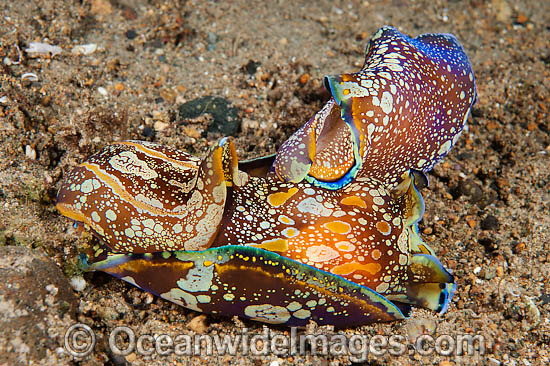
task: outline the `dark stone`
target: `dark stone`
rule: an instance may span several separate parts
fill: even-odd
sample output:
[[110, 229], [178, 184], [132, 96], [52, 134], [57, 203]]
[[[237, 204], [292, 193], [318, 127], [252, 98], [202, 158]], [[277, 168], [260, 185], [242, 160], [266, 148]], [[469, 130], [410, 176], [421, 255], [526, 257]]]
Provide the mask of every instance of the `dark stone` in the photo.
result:
[[498, 243], [493, 240], [492, 238], [488, 237], [481, 237], [483, 238], [478, 238], [478, 243], [483, 246], [486, 252], [489, 253], [494, 253], [498, 251], [499, 247]]
[[224, 98], [211, 96], [207, 96], [198, 98], [179, 106], [179, 115], [180, 119], [191, 119], [196, 118], [204, 114], [210, 114], [213, 119], [207, 129], [208, 132], [218, 132], [225, 136], [234, 135], [240, 130], [241, 121], [237, 108], [231, 105], [231, 102]]
[[469, 196], [471, 202], [473, 202], [481, 200], [483, 196], [483, 191], [480, 185], [474, 181], [470, 179], [466, 180], [460, 180], [457, 186], [453, 189], [451, 193], [455, 199], [459, 198], [461, 196]]
[[484, 115], [484, 111], [480, 108], [476, 107], [473, 107], [471, 111], [472, 116], [475, 117], [482, 117]]
[[488, 215], [485, 219], [482, 220], [481, 224], [481, 228], [484, 230], [493, 230], [498, 229], [500, 225], [497, 217], [496, 217], [492, 215]]
[[248, 74], [252, 75], [256, 73], [257, 69], [261, 64], [260, 62], [249, 60], [249, 62], [241, 68], [242, 71]]
[[131, 40], [137, 37], [137, 33], [133, 30], [128, 30], [125, 32], [125, 36], [129, 39]]
[[142, 134], [143, 136], [147, 138], [151, 138], [154, 137], [155, 133], [155, 131], [152, 127], [148, 126], [147, 126], [143, 129]]

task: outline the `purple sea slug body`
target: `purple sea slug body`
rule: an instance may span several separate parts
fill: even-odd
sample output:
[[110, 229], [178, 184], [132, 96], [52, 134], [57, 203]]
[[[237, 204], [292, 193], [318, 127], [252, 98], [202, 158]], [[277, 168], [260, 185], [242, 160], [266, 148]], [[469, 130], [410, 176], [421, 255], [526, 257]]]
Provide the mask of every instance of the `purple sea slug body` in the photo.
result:
[[227, 137], [219, 141], [202, 160], [175, 149], [146, 142], [130, 141], [111, 144], [75, 168], [65, 179], [58, 194], [58, 210], [95, 235], [100, 242], [81, 256], [82, 268], [107, 272], [168, 300], [194, 310], [228, 316], [236, 315], [268, 323], [304, 326], [311, 320], [340, 327], [403, 319], [409, 314], [412, 305], [445, 312], [456, 287], [454, 279], [418, 234], [417, 224], [424, 212], [424, 203], [418, 191], [430, 169], [448, 153], [463, 129], [476, 96], [474, 76], [466, 55], [454, 36], [446, 34], [428, 34], [412, 39], [387, 26], [375, 33], [368, 46], [364, 68], [357, 73], [325, 77], [325, 85], [333, 96], [324, 107], [283, 144], [275, 156], [239, 164], [233, 144]]

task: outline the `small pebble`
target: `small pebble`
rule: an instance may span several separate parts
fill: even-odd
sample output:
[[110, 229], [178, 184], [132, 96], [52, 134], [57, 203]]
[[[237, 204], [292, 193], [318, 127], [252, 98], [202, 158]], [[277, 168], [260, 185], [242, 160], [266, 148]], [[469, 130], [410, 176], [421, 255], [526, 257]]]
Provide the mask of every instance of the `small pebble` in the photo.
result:
[[527, 313], [527, 320], [529, 324], [528, 327], [529, 330], [534, 328], [538, 326], [540, 324], [541, 320], [541, 315], [540, 311], [537, 306], [533, 301], [532, 299], [528, 297], [524, 297], [524, 299], [523, 299]]
[[98, 93], [102, 95], [103, 96], [107, 96], [108, 94], [107, 90], [103, 87], [98, 87], [97, 89]]
[[25, 154], [28, 159], [32, 160], [36, 160], [37, 156], [36, 150], [29, 145], [26, 145], [25, 148]]
[[143, 129], [142, 134], [145, 137], [153, 137], [155, 133], [155, 131], [152, 127], [148, 126], [147, 126]]
[[485, 219], [482, 220], [481, 224], [481, 228], [484, 230], [494, 230], [498, 229], [500, 225], [497, 217], [496, 217], [492, 215], [488, 215]]
[[127, 20], [133, 20], [137, 19], [138, 14], [135, 9], [132, 8], [128, 6], [124, 6], [124, 8], [122, 12], [122, 16]]
[[165, 88], [166, 89], [161, 89], [159, 92], [160, 96], [165, 100], [170, 103], [172, 103], [174, 102], [177, 95], [177, 92], [173, 90]]
[[114, 10], [113, 5], [107, 0], [91, 0], [91, 9], [92, 14], [101, 15], [106, 15], [111, 14]]
[[528, 19], [526, 15], [522, 13], [519, 13], [516, 19], [516, 22], [520, 24], [523, 24], [528, 21]]
[[437, 326], [435, 320], [429, 318], [420, 317], [416, 318], [412, 318], [407, 321], [405, 325], [405, 329], [407, 330], [408, 337], [410, 341], [414, 343], [419, 336], [425, 334], [433, 335], [435, 333]]
[[128, 30], [125, 32], [125, 36], [129, 39], [131, 40], [137, 37], [137, 33], [133, 30]]
[[188, 328], [193, 331], [199, 334], [203, 334], [207, 331], [208, 327], [206, 323], [206, 315], [199, 315], [195, 317], [187, 324]]
[[53, 183], [53, 179], [50, 174], [46, 171], [44, 171], [43, 176], [44, 176], [44, 180], [47, 184], [51, 184]]
[[55, 285], [51, 284], [50, 284], [45, 287], [48, 292], [52, 295], [54, 296], [57, 295], [57, 294], [59, 290]]
[[156, 121], [153, 127], [155, 131], [160, 131], [158, 132], [165, 130], [169, 125], [170, 124], [160, 121]]
[[184, 130], [184, 135], [191, 137], [195, 139], [198, 139], [201, 135], [200, 131], [197, 131], [199, 130], [195, 128], [190, 126], [191, 127], [186, 127]]
[[492, 7], [494, 12], [497, 20], [504, 23], [508, 21], [512, 15], [513, 13], [512, 7], [510, 6], [506, 0], [492, 0], [491, 3], [492, 3]]
[[146, 292], [145, 295], [144, 303], [147, 304], [151, 304], [153, 302], [154, 298], [154, 296], [150, 293]]
[[84, 290], [86, 286], [86, 282], [82, 276], [77, 276], [70, 279], [70, 283], [72, 287], [75, 291], [80, 292]]
[[137, 361], [137, 355], [134, 353], [132, 353], [130, 354], [125, 357], [126, 361], [130, 364], [132, 364]]
[[251, 60], [249, 60], [247, 64], [240, 69], [250, 75], [254, 75], [256, 72], [261, 63]]
[[78, 45], [74, 47], [71, 49], [71, 53], [75, 55], [89, 55], [93, 53], [97, 50], [97, 44], [86, 44], [82, 45]]

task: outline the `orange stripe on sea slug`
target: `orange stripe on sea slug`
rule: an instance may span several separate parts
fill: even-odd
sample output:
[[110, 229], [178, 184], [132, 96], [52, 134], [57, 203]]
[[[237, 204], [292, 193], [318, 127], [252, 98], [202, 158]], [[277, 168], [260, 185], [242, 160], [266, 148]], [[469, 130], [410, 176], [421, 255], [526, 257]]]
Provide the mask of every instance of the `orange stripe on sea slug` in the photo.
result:
[[57, 203], [56, 207], [62, 215], [66, 216], [75, 221], [80, 222], [91, 227], [95, 231], [101, 235], [104, 235], [104, 229], [98, 224], [89, 219], [90, 218], [74, 208], [74, 205], [70, 204], [62, 203]]
[[326, 223], [323, 226], [327, 229], [335, 233], [340, 234], [346, 234], [350, 232], [351, 228], [351, 227], [348, 223], [340, 221], [334, 221]]
[[159, 262], [157, 263], [143, 259], [136, 259], [109, 268], [109, 273], [114, 274], [127, 274], [128, 272], [135, 273], [139, 276], [140, 272], [143, 273], [145, 270], [146, 272], [158, 270], [167, 269], [176, 273], [180, 273], [185, 274], [191, 268], [195, 265], [194, 262], [183, 262], [181, 261], [164, 263], [166, 262]]
[[389, 235], [391, 232], [391, 228], [388, 223], [384, 221], [381, 221], [376, 224], [376, 228], [377, 228], [379, 232], [385, 235]]
[[360, 197], [354, 196], [349, 196], [344, 198], [339, 202], [342, 204], [347, 205], [356, 206], [360, 207], [365, 208], [367, 207], [366, 203]]
[[265, 241], [260, 244], [248, 244], [250, 245], [257, 248], [264, 249], [269, 251], [284, 252], [288, 249], [288, 241], [285, 239], [275, 239], [273, 240]]
[[359, 271], [363, 271], [368, 273], [373, 276], [381, 270], [381, 265], [376, 262], [363, 264], [355, 262], [350, 263], [346, 263], [335, 267], [330, 271], [337, 275], [347, 275]]
[[269, 195], [268, 197], [268, 201], [272, 206], [277, 207], [283, 204], [290, 198], [295, 194], [298, 192], [298, 188], [294, 187], [290, 189], [286, 192], [277, 192]]

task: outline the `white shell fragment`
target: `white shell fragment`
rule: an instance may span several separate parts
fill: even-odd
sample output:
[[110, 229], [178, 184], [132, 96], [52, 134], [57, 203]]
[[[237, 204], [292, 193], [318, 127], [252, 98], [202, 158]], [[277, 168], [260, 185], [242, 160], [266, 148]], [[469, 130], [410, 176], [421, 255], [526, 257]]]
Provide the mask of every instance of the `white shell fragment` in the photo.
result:
[[36, 160], [37, 156], [36, 150], [29, 145], [26, 145], [25, 148], [25, 154], [28, 159], [32, 160]]
[[101, 93], [101, 95], [106, 97], [108, 95], [108, 91], [103, 87], [98, 87], [97, 90], [100, 95]]
[[25, 49], [25, 51], [32, 56], [37, 57], [50, 55], [52, 57], [62, 52], [62, 49], [58, 46], [51, 45], [44, 43], [36, 42], [38, 43], [30, 43], [28, 48]]
[[29, 79], [27, 80], [33, 81], [37, 81], [39, 80], [37, 75], [33, 73], [24, 73], [21, 77], [22, 80]]
[[71, 50], [71, 54], [76, 55], [89, 55], [93, 53], [97, 50], [97, 44], [83, 44], [85, 45], [80, 45], [74, 46]]

